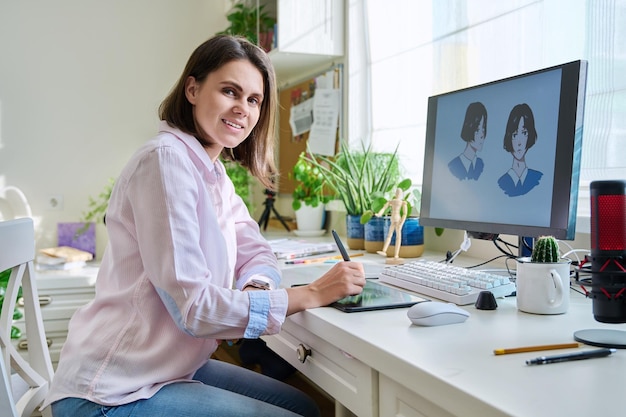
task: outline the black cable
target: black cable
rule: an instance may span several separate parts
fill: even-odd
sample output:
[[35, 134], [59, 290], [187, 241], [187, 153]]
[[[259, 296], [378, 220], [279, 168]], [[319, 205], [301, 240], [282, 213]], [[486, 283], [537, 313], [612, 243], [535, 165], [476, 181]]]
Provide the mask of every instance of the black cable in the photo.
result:
[[484, 262], [471, 266], [466, 267], [464, 268], [470, 269], [477, 268], [487, 264], [501, 258], [505, 257], [509, 258], [510, 257], [506, 254], [504, 255], [500, 255], [490, 259]]
[[[510, 258], [515, 258], [515, 255], [511, 252], [510, 248], [511, 246], [516, 247], [515, 245], [512, 245], [508, 242], [501, 240], [503, 239], [497, 238], [492, 241], [497, 249], [501, 252], [506, 256]], [[507, 245], [507, 249], [509, 249], [510, 250], [506, 251], [499, 245], [499, 241]]]

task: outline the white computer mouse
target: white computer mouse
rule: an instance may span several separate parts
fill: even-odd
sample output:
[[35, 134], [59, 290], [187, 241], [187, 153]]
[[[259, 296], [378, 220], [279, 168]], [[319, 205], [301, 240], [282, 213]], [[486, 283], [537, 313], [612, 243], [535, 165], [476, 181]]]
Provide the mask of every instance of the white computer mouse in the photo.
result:
[[413, 324], [421, 326], [437, 326], [464, 322], [470, 315], [470, 313], [454, 304], [450, 303], [435, 301], [428, 301], [415, 304], [408, 309], [407, 315]]

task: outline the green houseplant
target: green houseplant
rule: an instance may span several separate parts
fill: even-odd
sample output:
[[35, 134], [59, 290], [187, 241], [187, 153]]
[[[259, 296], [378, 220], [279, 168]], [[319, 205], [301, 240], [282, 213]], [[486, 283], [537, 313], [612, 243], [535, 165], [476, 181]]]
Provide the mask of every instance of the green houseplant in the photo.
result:
[[399, 182], [400, 175], [397, 154], [397, 149], [392, 153], [373, 152], [371, 145], [366, 147], [362, 144], [360, 150], [350, 149], [346, 141], [340, 141], [340, 150], [338, 154], [332, 157], [312, 154], [309, 149], [304, 158], [314, 166], [319, 169], [327, 185], [332, 191], [336, 198], [340, 199], [344, 204], [347, 214], [346, 222], [348, 235], [348, 246], [353, 249], [364, 249], [364, 227], [360, 222], [362, 214], [371, 209], [372, 196], [389, 194]]
[[[404, 191], [404, 199], [407, 203], [407, 216], [412, 215], [419, 215], [417, 206], [421, 197], [419, 190], [415, 188], [411, 190], [412, 181], [407, 178], [399, 182], [396, 187], [393, 187], [394, 190], [398, 188]], [[392, 197], [377, 191], [373, 196], [370, 208], [363, 213], [360, 220], [361, 224], [365, 224], [377, 213], [382, 210], [385, 205], [389, 200]], [[389, 207], [386, 211], [390, 210]]]
[[58, 242], [59, 246], [70, 246], [91, 253], [95, 258], [96, 254], [96, 224], [104, 224], [110, 197], [115, 182], [115, 178], [110, 178], [96, 197], [88, 196], [87, 210], [82, 213], [79, 222], [62, 222], [58, 224]]
[[393, 190], [399, 179], [399, 166], [397, 156], [397, 149], [392, 153], [375, 153], [370, 146], [366, 148], [363, 144], [361, 150], [357, 151], [351, 150], [345, 141], [340, 141], [340, 153], [332, 157], [312, 154], [309, 150], [303, 158], [319, 169], [326, 183], [336, 196], [343, 201], [348, 215], [360, 216], [371, 208], [372, 196], [379, 194], [386, 194]]
[[[91, 196], [88, 197], [88, 210], [82, 214], [81, 221], [86, 223], [93, 222], [95, 223], [104, 222], [106, 212], [113, 187], [115, 182], [115, 178], [109, 178], [108, 182], [105, 185], [100, 193], [95, 198]], [[86, 225], [81, 233], [87, 229]]]
[[299, 158], [293, 168], [291, 174], [291, 178], [297, 183], [292, 194], [293, 199], [292, 204], [292, 208], [297, 211], [304, 205], [314, 207], [328, 203], [331, 198], [326, 192], [325, 187], [325, 180], [319, 168], [307, 160], [306, 153], [302, 152]]
[[325, 180], [319, 168], [307, 160], [306, 153], [302, 152], [299, 157], [290, 174], [290, 178], [294, 180], [296, 185], [292, 194], [292, 207], [295, 213], [297, 226], [299, 232], [312, 234], [323, 229], [325, 218], [325, 204], [329, 202], [331, 198], [327, 193], [325, 187]]
[[110, 178], [96, 198], [89, 196], [88, 199], [87, 211], [83, 212], [80, 222], [84, 224], [75, 230], [75, 237], [78, 237], [84, 234], [90, 227], [90, 223], [104, 223], [106, 212], [113, 187], [115, 182], [115, 178]]
[[264, 9], [265, 5], [249, 5], [244, 1], [234, 5], [230, 12], [225, 16], [230, 24], [224, 31], [218, 32], [218, 34], [227, 34], [244, 36], [253, 43], [263, 47], [267, 52], [271, 49], [273, 30], [276, 20], [272, 17], [268, 15]]
[[223, 159], [222, 160], [226, 170], [226, 173], [233, 183], [236, 194], [241, 197], [249, 212], [253, 212], [253, 206], [250, 193], [251, 177], [248, 170], [237, 162]]
[[[421, 194], [418, 188], [412, 187], [412, 181], [407, 178], [399, 182], [393, 189], [395, 195], [382, 195], [378, 193], [373, 197], [370, 209], [361, 215], [361, 224], [365, 224], [365, 249], [369, 252], [381, 253], [386, 251], [387, 255], [396, 257], [396, 252], [400, 258], [414, 258], [422, 255], [424, 248], [424, 231], [419, 222], [419, 206], [421, 199]], [[392, 232], [390, 236], [390, 221], [388, 215], [392, 209], [389, 201], [399, 196], [407, 204], [400, 207], [400, 216], [404, 217], [401, 234], [401, 246], [396, 249], [397, 236]], [[395, 194], [397, 190], [401, 190], [400, 194]]]

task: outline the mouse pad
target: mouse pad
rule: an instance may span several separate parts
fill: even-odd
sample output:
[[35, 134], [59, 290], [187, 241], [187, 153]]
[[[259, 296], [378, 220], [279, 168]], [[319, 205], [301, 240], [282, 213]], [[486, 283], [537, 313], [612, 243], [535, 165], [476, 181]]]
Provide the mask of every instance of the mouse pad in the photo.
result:
[[423, 298], [392, 287], [381, 284], [373, 280], [367, 280], [362, 293], [358, 295], [348, 296], [329, 305], [344, 312], [353, 312], [379, 310], [397, 308], [409, 307], [417, 303], [422, 302], [427, 300]]

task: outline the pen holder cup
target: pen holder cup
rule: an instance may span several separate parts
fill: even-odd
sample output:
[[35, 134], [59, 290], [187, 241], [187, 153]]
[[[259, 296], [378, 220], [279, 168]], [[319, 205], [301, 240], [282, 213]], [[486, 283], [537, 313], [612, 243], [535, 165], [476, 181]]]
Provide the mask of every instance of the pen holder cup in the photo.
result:
[[570, 260], [564, 260], [554, 263], [545, 263], [531, 262], [529, 257], [517, 259], [516, 296], [518, 310], [528, 313], [549, 315], [566, 313], [569, 307], [570, 277]]

